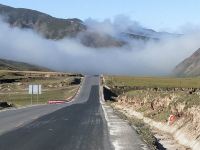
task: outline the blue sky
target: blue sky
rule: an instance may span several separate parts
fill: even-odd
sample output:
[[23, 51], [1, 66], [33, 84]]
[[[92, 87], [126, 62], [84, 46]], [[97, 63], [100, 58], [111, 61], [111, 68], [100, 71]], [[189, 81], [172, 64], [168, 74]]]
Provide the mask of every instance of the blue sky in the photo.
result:
[[15, 7], [20, 7], [33, 9], [41, 11], [49, 14], [56, 17], [65, 18], [72, 18], [76, 17], [84, 20], [88, 18], [96, 19], [100, 21], [108, 18], [112, 19], [116, 16], [121, 14], [129, 16], [132, 20], [137, 21], [143, 26], [161, 31], [167, 30], [168, 31], [176, 31], [182, 26], [186, 26], [187, 24], [191, 24], [196, 26], [200, 25], [200, 0], [55, 0], [0, 0], [0, 3], [3, 4]]

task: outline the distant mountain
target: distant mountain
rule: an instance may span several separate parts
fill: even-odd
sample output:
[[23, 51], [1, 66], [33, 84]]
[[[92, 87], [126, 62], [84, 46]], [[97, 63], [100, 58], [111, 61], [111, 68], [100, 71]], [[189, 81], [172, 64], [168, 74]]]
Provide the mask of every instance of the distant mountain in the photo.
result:
[[80, 39], [82, 44], [86, 45], [84, 46], [93, 47], [98, 47], [96, 48], [105, 47], [120, 47], [126, 45], [124, 44], [128, 44], [125, 41], [117, 39], [107, 34], [100, 34], [95, 32], [91, 32], [87, 31], [88, 32], [81, 33], [79, 36]]
[[112, 35], [93, 32], [89, 31], [87, 26], [81, 20], [76, 18], [70, 19], [62, 19], [56, 18], [44, 13], [29, 9], [19, 8], [15, 8], [3, 5], [0, 4], [0, 15], [3, 16], [3, 20], [8, 23], [13, 27], [17, 27], [21, 28], [32, 29], [46, 38], [56, 40], [63, 39], [64, 37], [73, 38], [78, 38], [83, 45], [90, 47], [100, 48], [103, 47], [120, 47], [128, 44], [129, 40], [141, 40], [145, 41], [152, 40], [157, 40], [163, 36], [171, 36], [172, 34], [161, 32], [157, 32], [153, 30], [149, 29], [142, 28], [132, 29], [132, 28], [118, 35], [118, 37], [113, 37]]
[[34, 65], [33, 65], [26, 63], [14, 61], [2, 59], [0, 59], [0, 70], [9, 70], [24, 71], [51, 71], [51, 70], [46, 68]]
[[189, 57], [187, 58], [179, 64], [177, 65], [173, 71], [173, 75], [174, 74], [178, 76], [200, 76], [200, 49], [199, 49]]
[[65, 37], [71, 38], [78, 37], [81, 42], [82, 43], [86, 46], [91, 47], [116, 47], [121, 46], [125, 43], [121, 41], [116, 39], [115, 38], [108, 35], [101, 35], [97, 33], [89, 32], [87, 30], [87, 26], [83, 24], [85, 23], [79, 19], [76, 18], [72, 19], [61, 19], [53, 17], [44, 13], [43, 13], [33, 10], [21, 8], [15, 8], [3, 5], [0, 4], [0, 15], [3, 16], [4, 21], [10, 24], [11, 26], [16, 27], [24, 28], [28, 29], [32, 29], [38, 33], [49, 39], [53, 39], [57, 40], [62, 39]]
[[157, 40], [161, 38], [165, 38], [181, 36], [181, 34], [174, 34], [166, 32], [157, 32], [151, 29], [148, 29], [140, 27], [140, 28], [133, 29], [129, 29], [127, 30], [127, 34], [128, 34], [132, 35], [131, 34], [143, 37], [146, 39], [153, 39]]
[[23, 28], [26, 28], [33, 29], [47, 38], [52, 39], [61, 39], [65, 37], [66, 36], [70, 37], [74, 37], [80, 32], [86, 30], [86, 27], [81, 20], [77, 19], [61, 19], [55, 18], [51, 16], [34, 10], [19, 8], [15, 8], [3, 5], [0, 4], [0, 14], [5, 18], [2, 18], [12, 26]]

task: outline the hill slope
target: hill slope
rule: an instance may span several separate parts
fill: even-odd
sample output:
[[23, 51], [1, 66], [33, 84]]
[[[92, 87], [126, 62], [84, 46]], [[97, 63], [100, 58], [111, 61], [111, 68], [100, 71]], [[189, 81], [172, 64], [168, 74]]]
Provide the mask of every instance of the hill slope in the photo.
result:
[[61, 39], [65, 37], [66, 36], [72, 37], [76, 36], [79, 32], [86, 30], [86, 27], [81, 20], [77, 19], [61, 19], [53, 17], [44, 13], [43, 13], [33, 10], [21, 8], [15, 8], [3, 5], [0, 4], [0, 15], [4, 16], [3, 20], [7, 22], [12, 26], [16, 26], [16, 27], [33, 29], [47, 38], [52, 39]]
[[50, 71], [49, 69], [42, 67], [29, 64], [21, 62], [12, 61], [10, 60], [0, 59], [0, 70], [10, 70], [25, 71]]
[[[48, 39], [52, 39], [57, 40], [65, 38], [63, 37], [68, 37], [70, 38], [75, 37], [80, 39], [80, 42], [86, 46], [91, 47], [120, 47], [128, 43], [127, 42], [127, 41], [122, 39], [118, 37], [114, 37], [111, 35], [94, 32], [91, 32], [86, 29], [90, 28], [88, 27], [84, 24], [84, 22], [79, 19], [75, 18], [71, 19], [62, 19], [56, 18], [44, 13], [37, 11], [29, 9], [19, 8], [15, 8], [3, 5], [0, 4], [0, 15], [3, 16], [3, 20], [8, 23], [13, 27], [25, 28], [34, 30], [35, 31], [43, 36]], [[123, 36], [125, 36], [130, 39], [135, 40], [145, 40], [154, 39], [156, 34], [156, 38], [160, 36], [157, 36], [162, 34], [149, 29], [139, 29], [142, 31], [138, 32], [137, 30], [131, 30], [127, 32], [129, 33], [123, 33]]]
[[66, 37], [71, 38], [79, 38], [81, 43], [89, 47], [116, 47], [123, 46], [125, 43], [111, 36], [107, 35], [103, 36], [97, 33], [89, 32], [87, 30], [87, 26], [83, 24], [85, 23], [79, 19], [75, 18], [71, 19], [62, 19], [56, 18], [44, 13], [33, 10], [21, 8], [15, 8], [3, 5], [0, 4], [0, 15], [3, 16], [3, 20], [8, 23], [13, 27], [17, 27], [22, 28], [31, 29], [35, 31], [43, 36], [48, 39], [52, 39], [57, 40], [62, 39]]
[[179, 64], [177, 65], [173, 71], [173, 75], [174, 74], [178, 76], [199, 76], [200, 74], [200, 49], [199, 49], [189, 57], [187, 58]]

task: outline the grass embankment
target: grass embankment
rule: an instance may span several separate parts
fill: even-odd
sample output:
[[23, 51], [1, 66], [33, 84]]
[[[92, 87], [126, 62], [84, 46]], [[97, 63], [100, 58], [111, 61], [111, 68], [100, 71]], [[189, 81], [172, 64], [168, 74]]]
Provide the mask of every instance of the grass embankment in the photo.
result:
[[76, 92], [79, 86], [80, 79], [80, 75], [75, 75], [63, 73], [43, 72], [26, 72], [0, 71], [0, 101], [6, 101], [15, 105], [16, 106], [21, 106], [30, 105], [31, 103], [31, 95], [28, 94], [28, 85], [31, 84], [41, 84], [42, 86], [42, 93], [38, 98], [38, 102], [37, 99], [37, 95], [33, 95], [33, 99], [32, 104], [43, 104], [48, 102], [48, 100], [65, 100], [73, 96]]
[[[158, 121], [166, 121], [170, 114], [174, 114], [180, 117], [186, 111], [190, 108], [194, 106], [200, 106], [200, 95], [199, 97], [200, 89], [199, 91], [200, 85], [200, 77], [192, 78], [177, 78], [155, 77], [122, 77], [112, 76], [110, 77], [105, 77], [106, 85], [110, 86], [114, 90], [116, 88], [124, 92], [119, 92], [120, 94], [119, 99], [124, 96], [126, 97], [127, 101], [130, 105], [135, 106], [135, 110], [140, 111], [138, 112], [143, 112], [145, 116]], [[133, 87], [146, 87], [138, 90], [132, 90]], [[129, 87], [127, 91], [127, 89], [124, 91], [124, 87]], [[154, 89], [155, 88], [160, 88], [160, 90]], [[174, 88], [178, 88], [175, 91]]]
[[105, 76], [105, 84], [110, 87], [112, 91], [118, 94], [118, 97], [116, 98], [116, 102], [110, 102], [112, 107], [122, 113], [121, 118], [127, 118], [131, 124], [133, 124], [137, 127], [138, 133], [140, 133], [145, 141], [150, 145], [151, 149], [155, 149], [155, 139], [152, 133], [150, 128], [141, 121], [135, 118], [127, 116], [126, 111], [124, 113], [123, 108], [135, 111], [140, 112], [145, 116], [159, 122], [167, 122], [170, 115], [172, 114], [176, 116], [176, 121], [181, 120], [184, 122], [184, 119], [184, 118], [188, 118], [185, 121], [188, 121], [189, 118], [191, 122], [199, 129], [199, 123], [194, 124], [198, 117], [193, 115], [193, 110], [197, 111], [200, 107], [200, 77], [190, 78], [184, 78], [162, 77], [132, 77], [110, 76]]

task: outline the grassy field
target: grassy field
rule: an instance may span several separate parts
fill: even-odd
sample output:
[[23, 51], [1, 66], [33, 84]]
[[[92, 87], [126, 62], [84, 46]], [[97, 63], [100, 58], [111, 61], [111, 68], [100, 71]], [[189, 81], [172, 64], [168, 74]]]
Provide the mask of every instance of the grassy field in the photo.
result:
[[[38, 102], [37, 99], [37, 95], [33, 95], [33, 99], [32, 104], [44, 104], [48, 102], [50, 100], [66, 100], [74, 95], [76, 91], [78, 88], [78, 86], [74, 86], [74, 87], [65, 88], [54, 90], [45, 91], [40, 95], [38, 95]], [[31, 105], [31, 95], [27, 94], [28, 92], [29, 91], [22, 93], [23, 92], [17, 93], [12, 93], [0, 94], [0, 98], [1, 100], [5, 100], [10, 103], [15, 104], [13, 105], [20, 106]]]
[[31, 103], [31, 95], [28, 94], [28, 88], [29, 84], [41, 84], [42, 86], [42, 94], [38, 96], [38, 102], [37, 99], [37, 95], [33, 95], [32, 102], [32, 104], [43, 104], [48, 102], [48, 100], [66, 100], [71, 97], [75, 94], [79, 87], [79, 82], [78, 84], [77, 79], [80, 80], [80, 76], [78, 75], [68, 74], [64, 73], [46, 72], [28, 72], [6, 71], [2, 71], [1, 69], [0, 74], [0, 101], [6, 101], [15, 105], [16, 106], [21, 106], [30, 105]]
[[116, 86], [130, 86], [147, 87], [153, 87], [176, 88], [200, 88], [200, 77], [190, 78], [182, 78], [164, 77], [132, 77], [114, 76], [107, 76], [105, 77], [106, 83], [107, 85]]

